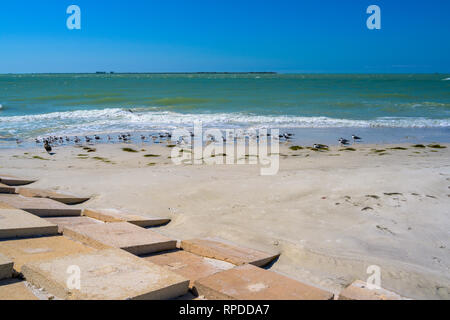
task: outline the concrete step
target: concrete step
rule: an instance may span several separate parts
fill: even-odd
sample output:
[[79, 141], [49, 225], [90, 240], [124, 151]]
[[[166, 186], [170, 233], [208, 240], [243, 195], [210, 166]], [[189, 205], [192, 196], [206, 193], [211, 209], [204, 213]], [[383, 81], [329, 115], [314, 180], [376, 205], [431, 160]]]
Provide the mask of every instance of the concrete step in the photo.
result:
[[9, 300], [39, 300], [39, 299], [28, 286], [26, 282], [16, 279], [9, 279], [0, 281], [0, 301]]
[[65, 216], [81, 216], [81, 209], [76, 209], [56, 201], [50, 199], [42, 198], [36, 198], [24, 197], [20, 195], [4, 194], [0, 194], [0, 202], [6, 203], [13, 207], [26, 211], [40, 217]]
[[5, 239], [21, 237], [43, 236], [50, 235], [57, 235], [58, 229], [56, 225], [38, 217], [32, 214], [0, 202], [0, 239]]
[[15, 191], [19, 194], [25, 197], [42, 198], [46, 198], [54, 200], [65, 204], [70, 205], [80, 204], [89, 200], [89, 197], [79, 197], [74, 195], [39, 189], [24, 187], [20, 187]]
[[83, 215], [106, 222], [128, 222], [136, 225], [142, 227], [150, 227], [157, 226], [169, 223], [170, 219], [166, 218], [152, 217], [138, 215], [130, 212], [114, 209], [92, 209], [88, 208], [83, 210]]
[[239, 300], [331, 300], [334, 294], [323, 290], [300, 282], [277, 273], [247, 264], [224, 271], [216, 273], [212, 275], [195, 281], [194, 289], [199, 296], [203, 296], [208, 299]]
[[145, 257], [143, 259], [164, 267], [189, 279], [190, 281], [190, 288], [193, 287], [195, 280], [235, 267], [233, 264], [219, 260], [204, 257], [182, 250], [174, 250], [176, 251], [166, 252]]
[[[30, 263], [23, 266], [23, 273], [28, 281], [38, 287], [42, 287], [59, 298], [70, 299], [108, 300], [139, 299], [171, 299], [185, 295], [188, 291], [188, 280], [167, 269], [143, 260], [122, 250], [116, 249], [108, 249], [89, 253], [61, 257], [51, 260]], [[80, 275], [80, 287], [68, 287], [68, 272], [76, 267]]]
[[182, 249], [198, 255], [215, 259], [229, 262], [236, 265], [249, 264], [262, 267], [268, 264], [280, 256], [277, 254], [272, 254], [240, 246], [230, 243], [228, 243], [221, 239], [194, 239], [190, 240], [184, 240], [180, 243]]
[[5, 185], [7, 184], [0, 183], [0, 193], [13, 194], [15, 194], [16, 190], [16, 188], [11, 186]]
[[0, 253], [7, 257], [14, 262], [14, 271], [20, 273], [23, 265], [30, 262], [41, 261], [73, 254], [94, 252], [96, 249], [87, 246], [63, 236], [53, 236], [49, 237], [45, 237], [4, 241], [0, 241]]
[[63, 234], [69, 237], [99, 249], [112, 248], [119, 248], [137, 255], [142, 255], [156, 252], [176, 249], [176, 240], [172, 240], [155, 232], [142, 228], [130, 223], [124, 222], [72, 226], [64, 228]]
[[49, 222], [58, 226], [58, 231], [61, 235], [63, 232], [64, 228], [72, 226], [84, 225], [99, 224], [104, 224], [104, 222], [98, 220], [83, 216], [75, 216], [71, 217], [52, 217], [42, 218]]
[[13, 277], [12, 276], [13, 270], [13, 261], [11, 260], [7, 257], [0, 253], [0, 280], [1, 280]]
[[30, 184], [36, 182], [37, 180], [22, 178], [10, 175], [0, 175], [0, 183], [2, 183], [9, 186], [18, 186]]

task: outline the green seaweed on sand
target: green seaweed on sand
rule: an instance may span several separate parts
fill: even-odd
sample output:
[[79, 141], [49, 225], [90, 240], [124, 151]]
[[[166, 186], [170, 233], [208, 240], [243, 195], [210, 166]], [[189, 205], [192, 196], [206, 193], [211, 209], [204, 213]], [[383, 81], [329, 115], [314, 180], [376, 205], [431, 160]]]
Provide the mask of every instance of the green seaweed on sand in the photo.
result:
[[375, 195], [366, 195], [366, 197], [375, 199], [379, 199], [379, 196]]
[[152, 163], [148, 163], [147, 166], [154, 166], [157, 164], [153, 162]]
[[51, 159], [47, 159], [36, 155], [31, 158], [41, 160], [46, 160], [47, 161]]
[[426, 145], [430, 148], [443, 149], [447, 147], [445, 146], [443, 146], [439, 144], [428, 144], [430, 145]]
[[140, 152], [136, 150], [128, 147], [125, 147], [121, 149], [125, 152], [135, 153]]
[[376, 228], [380, 229], [379, 230], [387, 232], [393, 235], [395, 235], [395, 233], [394, 233], [386, 227], [380, 226], [381, 225], [376, 225]]
[[389, 196], [393, 196], [404, 195], [402, 193], [394, 192], [390, 193], [385, 193], [383, 194]]
[[112, 162], [108, 159], [101, 157], [95, 156], [97, 157], [93, 157], [92, 159], [100, 161], [107, 163], [111, 163]]
[[87, 151], [88, 153], [95, 152], [96, 152], [96, 149], [94, 148], [87, 147], [83, 147], [83, 150]]
[[167, 145], [168, 148], [173, 148], [177, 145], [171, 144]]
[[416, 145], [412, 145], [411, 147], [416, 148], [426, 148], [426, 146], [422, 144], [414, 144]]
[[81, 157], [86, 157], [89, 155], [85, 154], [79, 154], [76, 156]]
[[301, 146], [290, 146], [289, 149], [295, 151], [305, 149]]
[[371, 149], [372, 152], [377, 153], [382, 153], [386, 151], [385, 149]]
[[152, 154], [147, 154], [145, 155], [143, 156], [148, 158], [149, 157], [160, 157], [160, 155]]
[[403, 147], [392, 147], [388, 149], [392, 150], [409, 150], [407, 148]]
[[343, 148], [338, 151], [356, 151], [356, 149], [351, 147], [346, 147], [348, 148]]

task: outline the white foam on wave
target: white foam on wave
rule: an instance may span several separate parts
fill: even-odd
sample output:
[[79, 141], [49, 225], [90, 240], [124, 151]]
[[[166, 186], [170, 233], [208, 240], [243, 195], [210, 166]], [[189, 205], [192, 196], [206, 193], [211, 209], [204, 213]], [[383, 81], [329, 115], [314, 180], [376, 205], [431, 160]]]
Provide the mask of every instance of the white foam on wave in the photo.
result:
[[109, 108], [98, 110], [82, 110], [32, 115], [0, 117], [0, 130], [5, 130], [11, 133], [20, 133], [34, 135], [41, 132], [46, 133], [50, 132], [62, 134], [81, 134], [85, 132], [116, 132], [122, 130], [138, 130], [171, 129], [190, 126], [196, 121], [201, 121], [205, 127], [227, 127], [278, 128], [328, 128], [351, 127], [368, 128], [372, 127], [411, 128], [450, 127], [450, 119], [406, 118], [397, 118], [387, 117], [370, 120], [341, 119], [322, 117], [276, 116], [235, 113], [187, 114], [165, 111], [132, 112], [118, 108]]
[[449, 81], [450, 80], [450, 76], [449, 78], [445, 78], [441, 80], [443, 81]]

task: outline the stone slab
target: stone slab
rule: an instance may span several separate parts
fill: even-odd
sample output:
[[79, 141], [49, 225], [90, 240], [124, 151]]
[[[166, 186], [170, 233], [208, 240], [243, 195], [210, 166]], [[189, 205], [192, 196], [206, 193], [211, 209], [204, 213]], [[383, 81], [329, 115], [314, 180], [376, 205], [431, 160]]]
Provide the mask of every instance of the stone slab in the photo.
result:
[[249, 264], [261, 267], [268, 264], [277, 258], [280, 254], [271, 254], [249, 248], [238, 246], [230, 243], [226, 243], [224, 240], [218, 239], [194, 239], [190, 240], [183, 240], [181, 243], [181, 248], [192, 253], [203, 256], [232, 263], [236, 265]]
[[15, 279], [6, 280], [0, 281], [0, 301], [9, 300], [39, 300], [29, 287], [27, 286], [25, 281], [22, 281]]
[[117, 222], [115, 223], [107, 223], [100, 225], [82, 225], [67, 227], [64, 228], [63, 234], [69, 237], [82, 242], [99, 249], [112, 248], [119, 248], [137, 255], [142, 255], [156, 252], [176, 249], [176, 240], [172, 240], [155, 232], [137, 226], [126, 222]]
[[45, 260], [73, 254], [84, 253], [90, 253], [97, 250], [62, 236], [51, 236], [53, 237], [48, 237], [24, 239], [4, 241], [0, 241], [0, 253], [6, 256], [14, 262], [14, 270], [20, 274], [22, 266], [26, 263]]
[[30, 184], [36, 182], [37, 180], [22, 178], [10, 175], [0, 175], [0, 183], [2, 183], [11, 186], [17, 186]]
[[56, 201], [50, 199], [42, 198], [36, 198], [24, 197], [20, 195], [0, 194], [0, 202], [6, 203], [13, 207], [29, 212], [40, 217], [69, 216], [81, 216], [81, 209], [76, 209]]
[[0, 253], [0, 280], [1, 280], [13, 277], [12, 276], [13, 268], [13, 261], [8, 258]]
[[76, 216], [72, 217], [50, 217], [44, 218], [45, 220], [58, 226], [58, 232], [62, 234], [65, 227], [83, 225], [100, 224], [104, 224], [104, 222], [98, 220], [83, 216]]
[[21, 237], [28, 237], [52, 235], [57, 235], [58, 229], [56, 225], [27, 212], [11, 207], [0, 202], [0, 239], [5, 239]]
[[149, 217], [143, 216], [128, 212], [115, 209], [92, 209], [88, 208], [83, 210], [83, 215], [100, 220], [106, 222], [128, 222], [136, 225], [142, 227], [150, 227], [162, 225], [170, 222], [170, 219], [164, 218], [153, 217]]
[[382, 288], [378, 289], [369, 289], [364, 281], [357, 280], [349, 286], [339, 293], [338, 299], [341, 300], [401, 300], [406, 299], [395, 293]]
[[10, 186], [0, 183], [0, 193], [13, 194], [15, 194], [16, 190], [16, 188], [11, 186]]
[[163, 266], [189, 279], [190, 281], [190, 288], [192, 288], [195, 280], [209, 276], [215, 273], [233, 268], [234, 265], [223, 261], [217, 260], [196, 255], [183, 250], [175, 251], [157, 254], [151, 256], [143, 257], [146, 260], [161, 266]]
[[50, 199], [69, 205], [73, 205], [82, 203], [89, 200], [89, 197], [79, 197], [74, 195], [55, 192], [47, 190], [38, 189], [25, 187], [20, 187], [15, 191], [19, 194], [25, 197], [42, 198], [46, 198]]
[[289, 278], [280, 274], [263, 269], [252, 265], [246, 264], [235, 268], [220, 272], [204, 278], [195, 281], [194, 288], [198, 295], [206, 297], [207, 299], [234, 300], [330, 300], [334, 297], [332, 293], [311, 286]]
[[[188, 280], [169, 270], [141, 259], [122, 250], [114, 249], [107, 249], [92, 253], [67, 256], [41, 262], [26, 264], [23, 268], [23, 273], [27, 280], [36, 286], [41, 287], [58, 297], [66, 299], [113, 300], [134, 299], [172, 299], [186, 294], [188, 290]], [[79, 289], [71, 289], [67, 287], [68, 272], [68, 266], [79, 266], [81, 281]]]

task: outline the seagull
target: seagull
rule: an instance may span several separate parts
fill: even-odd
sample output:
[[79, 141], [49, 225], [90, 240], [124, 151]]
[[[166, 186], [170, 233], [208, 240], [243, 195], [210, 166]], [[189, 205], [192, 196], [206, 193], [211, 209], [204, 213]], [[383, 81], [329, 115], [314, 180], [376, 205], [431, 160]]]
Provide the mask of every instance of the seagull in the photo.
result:
[[349, 143], [349, 141], [347, 139], [341, 138], [338, 140], [341, 145], [341, 146], [348, 145]]
[[49, 154], [52, 150], [52, 148], [49, 143], [48, 140], [45, 140], [44, 143], [44, 147], [45, 149]]
[[67, 142], [70, 142], [70, 138], [66, 136], [65, 139]]
[[141, 135], [141, 139], [143, 142], [146, 138], [144, 135]]
[[95, 138], [95, 140], [101, 140], [100, 136], [96, 135], [94, 136]]
[[321, 144], [314, 144], [313, 147], [315, 149], [328, 149], [329, 147], [327, 145]]
[[355, 135], [352, 135], [352, 138], [355, 143], [357, 140], [361, 140], [363, 139]]
[[80, 141], [80, 140], [76, 135], [74, 138], [74, 142], [77, 143], [81, 142]]
[[42, 142], [37, 138], [36, 137], [35, 142], [38, 144]]
[[16, 143], [19, 144], [23, 142], [19, 139], [16, 139]]
[[87, 143], [91, 142], [92, 139], [90, 137], [86, 136], [85, 135], [85, 139]]
[[112, 138], [108, 135], [107, 138], [109, 142]]

